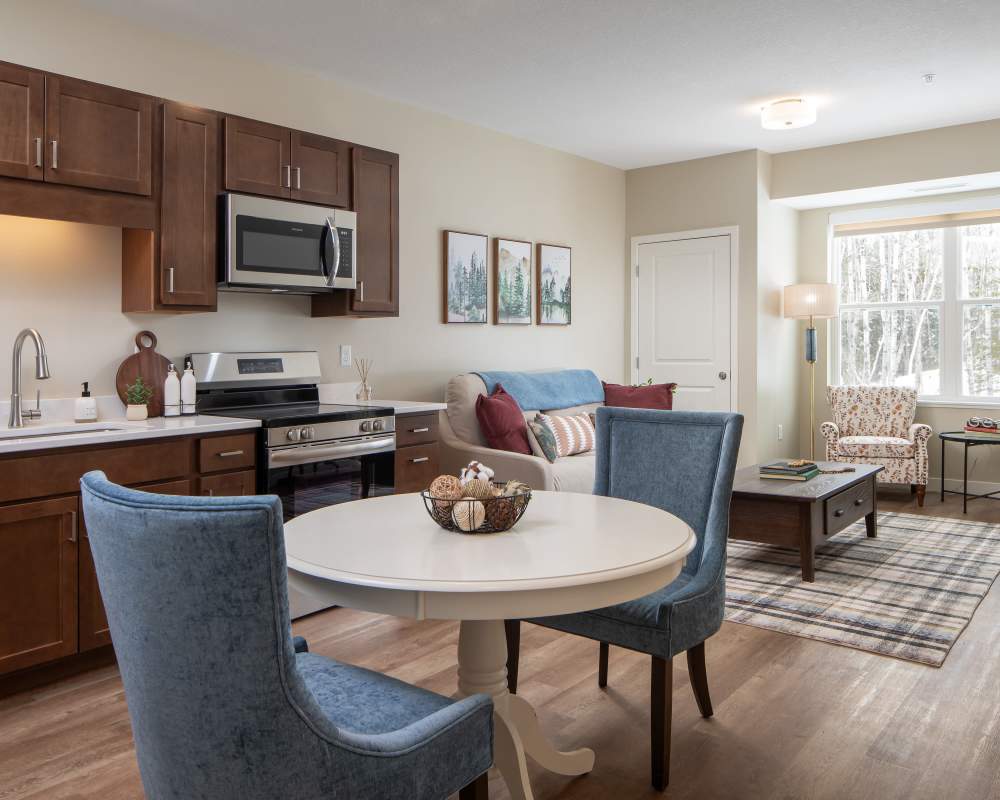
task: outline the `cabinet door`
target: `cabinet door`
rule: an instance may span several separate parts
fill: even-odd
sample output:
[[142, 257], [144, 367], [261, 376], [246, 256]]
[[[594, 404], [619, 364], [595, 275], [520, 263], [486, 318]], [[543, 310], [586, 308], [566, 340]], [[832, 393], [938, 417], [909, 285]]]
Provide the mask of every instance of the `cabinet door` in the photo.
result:
[[151, 194], [151, 154], [153, 103], [151, 98], [128, 91], [63, 77], [46, 76], [46, 140], [45, 181], [143, 195]]
[[398, 207], [399, 185], [399, 155], [363, 147], [353, 147], [353, 207], [358, 216], [357, 226], [357, 288], [353, 293], [351, 307], [353, 312], [399, 314], [399, 224]]
[[216, 302], [216, 247], [218, 174], [219, 124], [217, 115], [209, 111], [190, 108], [167, 102], [163, 109], [163, 179], [160, 236], [160, 300], [165, 305], [214, 306]]
[[77, 621], [78, 497], [69, 497], [14, 505], [0, 509], [0, 673], [5, 673], [72, 654], [77, 651]]
[[290, 145], [290, 132], [285, 128], [261, 122], [235, 117], [225, 117], [224, 185], [227, 190], [286, 198], [290, 196], [291, 174]]
[[42, 73], [11, 65], [0, 64], [0, 175], [37, 180], [43, 180], [44, 100], [44, 77]]
[[395, 493], [417, 492], [426, 489], [439, 473], [439, 445], [436, 441], [431, 443], [401, 447], [395, 451], [394, 478]]
[[255, 494], [255, 472], [251, 470], [200, 477], [200, 493], [204, 496], [246, 496]]
[[299, 131], [291, 131], [292, 199], [300, 200], [330, 206], [347, 208], [350, 200], [349, 186], [350, 158], [350, 148], [346, 142]]
[[[97, 576], [85, 524], [81, 521], [81, 536], [79, 570], [79, 648], [81, 652], [112, 643], [104, 606], [101, 598]], [[192, 484], [187, 479], [141, 487], [142, 491], [171, 495], [192, 495]]]

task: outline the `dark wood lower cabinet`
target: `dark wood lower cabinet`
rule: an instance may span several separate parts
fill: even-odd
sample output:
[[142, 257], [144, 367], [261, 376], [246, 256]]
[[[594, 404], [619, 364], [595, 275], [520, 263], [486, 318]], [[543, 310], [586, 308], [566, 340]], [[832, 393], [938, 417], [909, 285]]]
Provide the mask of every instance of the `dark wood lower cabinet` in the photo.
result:
[[396, 415], [396, 426], [397, 447], [395, 455], [394, 473], [395, 493], [417, 492], [427, 489], [432, 481], [440, 472], [438, 432], [438, 412], [422, 414]]
[[10, 672], [76, 653], [78, 644], [77, 611], [77, 578], [79, 499], [74, 496], [9, 505], [0, 509], [0, 673]]
[[206, 453], [220, 458], [236, 444], [253, 442], [253, 434], [158, 439], [151, 442], [71, 448], [0, 458], [0, 618], [0, 697], [11, 687], [25, 687], [45, 682], [44, 674], [61, 675], [93, 665], [111, 639], [78, 492], [81, 474], [92, 469], [103, 469], [112, 480], [152, 493], [176, 495], [248, 495], [255, 491], [254, 451], [250, 446], [232, 466], [237, 469], [205, 475], [199, 465]]

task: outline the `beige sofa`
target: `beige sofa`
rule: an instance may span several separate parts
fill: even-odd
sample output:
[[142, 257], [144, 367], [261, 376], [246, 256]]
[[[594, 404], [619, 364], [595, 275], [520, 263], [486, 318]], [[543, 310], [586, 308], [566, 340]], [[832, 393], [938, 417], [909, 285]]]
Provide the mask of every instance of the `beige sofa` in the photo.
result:
[[[534, 454], [530, 455], [491, 449], [481, 433], [475, 409], [476, 397], [487, 392], [482, 378], [472, 372], [450, 379], [446, 391], [447, 410], [440, 412], [440, 439], [442, 472], [456, 474], [470, 461], [477, 460], [494, 469], [498, 480], [519, 479], [535, 489], [590, 493], [593, 489], [595, 473], [594, 451], [558, 459], [552, 464], [543, 456], [529, 429], [529, 438]], [[531, 419], [539, 410], [556, 415], [592, 412], [602, 404], [596, 403], [562, 409], [524, 409], [526, 419]]]

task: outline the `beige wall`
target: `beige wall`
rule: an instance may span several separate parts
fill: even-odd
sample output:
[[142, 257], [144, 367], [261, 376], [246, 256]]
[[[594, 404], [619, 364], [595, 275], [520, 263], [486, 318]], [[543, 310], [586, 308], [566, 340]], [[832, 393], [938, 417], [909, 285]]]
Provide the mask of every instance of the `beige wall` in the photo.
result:
[[[800, 405], [799, 391], [802, 379], [803, 367], [801, 324], [783, 317], [782, 298], [783, 287], [797, 282], [798, 211], [770, 199], [772, 156], [758, 151], [757, 339], [757, 426], [758, 460], [762, 462], [781, 457], [809, 455], [799, 449]], [[783, 439], [778, 439], [778, 425], [783, 431]]]
[[928, 180], [952, 178], [1000, 171], [1000, 119], [829, 146], [781, 153], [772, 157], [772, 198], [787, 198]]
[[[799, 251], [800, 281], [828, 281], [829, 214], [863, 208], [875, 208], [897, 205], [904, 201], [895, 201], [804, 211], [799, 213]], [[832, 419], [826, 397], [826, 386], [834, 380], [830, 373], [829, 338], [834, 329], [832, 322], [822, 321], [817, 323], [819, 345], [819, 359], [817, 364], [815, 386], [817, 406], [816, 417], [817, 421], [816, 442], [818, 455], [824, 452], [824, 445], [818, 430], [821, 421]], [[1000, 412], [986, 407], [949, 407], [920, 405], [915, 420], [929, 424], [936, 432], [960, 430], [969, 416], [977, 413], [995, 418]], [[980, 447], [970, 451], [970, 480], [1000, 484], [1000, 447]], [[962, 476], [961, 446], [951, 445], [948, 451], [946, 479], [960, 480]], [[934, 490], [938, 488], [937, 480], [940, 475], [940, 441], [933, 437], [930, 446], [930, 473]], [[809, 441], [807, 395], [807, 384], [803, 383], [801, 399], [803, 411], [801, 430], [801, 442], [804, 453]], [[997, 193], [993, 190], [989, 192], [975, 192], [947, 195], [944, 199], [948, 201]], [[905, 201], [906, 205], [931, 205], [942, 198], [928, 197]]]
[[[744, 433], [741, 445], [741, 463], [753, 463], [757, 449], [757, 376], [756, 372], [757, 312], [757, 151], [745, 151], [732, 154], [633, 170], [627, 172], [627, 237], [727, 226], [739, 226], [738, 325], [738, 410], [745, 415]], [[635, 354], [628, 353], [627, 364]]]
[[[41, 387], [47, 397], [74, 395], [81, 380], [90, 379], [97, 393], [111, 393], [117, 364], [129, 351], [134, 332], [147, 327], [158, 334], [161, 350], [173, 357], [195, 349], [319, 348], [325, 380], [351, 381], [354, 371], [338, 367], [337, 344], [352, 344], [355, 355], [375, 358], [373, 381], [379, 396], [439, 399], [451, 374], [485, 368], [591, 367], [607, 380], [622, 380], [625, 343], [622, 243], [625, 239], [625, 176], [622, 171], [354, 90], [311, 74], [285, 69], [127, 25], [64, 2], [5, 2], [0, 29], [0, 54], [6, 60], [360, 142], [401, 153], [401, 314], [397, 320], [310, 320], [307, 299], [222, 294], [218, 313], [177, 316], [120, 314], [120, 234], [116, 229], [0, 217], [0, 348], [7, 347], [20, 327], [35, 325], [48, 342], [53, 378]], [[441, 231], [444, 227], [573, 246], [574, 324], [566, 328], [441, 324]], [[0, 394], [9, 392], [8, 372], [2, 371]], [[25, 393], [36, 389], [25, 367]]]

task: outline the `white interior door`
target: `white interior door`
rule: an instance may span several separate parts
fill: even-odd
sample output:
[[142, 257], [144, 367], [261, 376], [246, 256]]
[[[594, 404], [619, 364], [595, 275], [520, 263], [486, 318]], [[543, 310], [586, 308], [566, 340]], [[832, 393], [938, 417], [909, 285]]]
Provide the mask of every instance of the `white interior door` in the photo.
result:
[[693, 238], [642, 242], [638, 246], [634, 327], [637, 361], [636, 374], [639, 382], [651, 377], [654, 383], [677, 382], [674, 408], [683, 410], [722, 411], [734, 410], [732, 334], [731, 258], [733, 243], [729, 234]]

